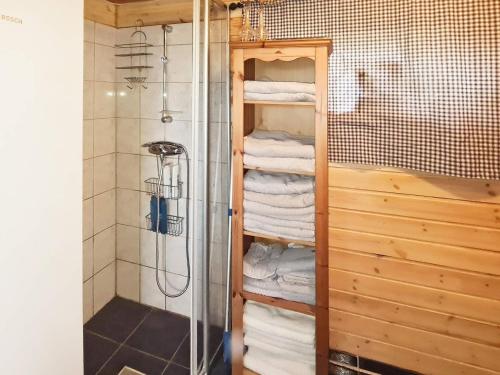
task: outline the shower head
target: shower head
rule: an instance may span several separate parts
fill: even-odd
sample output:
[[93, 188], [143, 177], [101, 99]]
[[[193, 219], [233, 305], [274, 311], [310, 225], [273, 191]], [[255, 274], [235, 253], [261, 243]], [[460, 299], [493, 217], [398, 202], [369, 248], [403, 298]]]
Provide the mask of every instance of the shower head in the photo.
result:
[[148, 148], [148, 151], [152, 154], [162, 156], [170, 156], [179, 155], [183, 153], [185, 149], [183, 145], [177, 143], [165, 141], [160, 141], [158, 142], [151, 142], [143, 144], [142, 146]]

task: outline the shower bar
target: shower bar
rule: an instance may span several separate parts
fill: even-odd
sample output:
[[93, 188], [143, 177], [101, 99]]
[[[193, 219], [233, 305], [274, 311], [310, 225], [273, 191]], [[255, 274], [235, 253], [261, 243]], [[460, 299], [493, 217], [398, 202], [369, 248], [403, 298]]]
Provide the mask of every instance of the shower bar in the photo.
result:
[[168, 61], [167, 54], [167, 39], [168, 33], [172, 32], [172, 26], [168, 25], [162, 25], [163, 33], [163, 55], [161, 59], [163, 71], [162, 82], [162, 102], [161, 121], [164, 123], [172, 123], [173, 119], [169, 112], [167, 108], [167, 65]]

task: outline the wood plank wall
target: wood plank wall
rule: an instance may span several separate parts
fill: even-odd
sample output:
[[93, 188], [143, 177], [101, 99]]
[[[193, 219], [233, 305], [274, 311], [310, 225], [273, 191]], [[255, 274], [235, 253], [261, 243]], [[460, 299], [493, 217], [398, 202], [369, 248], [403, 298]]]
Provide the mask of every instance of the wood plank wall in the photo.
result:
[[329, 165], [329, 243], [330, 347], [426, 374], [500, 374], [500, 181], [467, 180], [405, 172], [400, 170]]

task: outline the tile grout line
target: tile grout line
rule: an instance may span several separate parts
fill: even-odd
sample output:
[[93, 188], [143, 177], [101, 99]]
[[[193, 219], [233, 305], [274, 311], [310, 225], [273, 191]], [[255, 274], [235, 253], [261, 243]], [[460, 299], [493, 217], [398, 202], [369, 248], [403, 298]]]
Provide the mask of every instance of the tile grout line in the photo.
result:
[[125, 347], [125, 342], [137, 331], [140, 326], [152, 312], [154, 310], [150, 310], [137, 325], [118, 347], [110, 356], [106, 362], [102, 365], [96, 373], [96, 375], [98, 375], [101, 371], [111, 360], [124, 345]]
[[188, 332], [181, 341], [175, 352], [173, 354], [167, 365], [163, 371], [161, 375], [165, 375], [168, 368], [173, 363], [182, 367], [185, 367], [179, 364], [172, 360], [176, 357], [175, 356], [179, 351], [181, 347], [186, 340], [186, 338], [190, 337], [190, 331], [188, 331]]

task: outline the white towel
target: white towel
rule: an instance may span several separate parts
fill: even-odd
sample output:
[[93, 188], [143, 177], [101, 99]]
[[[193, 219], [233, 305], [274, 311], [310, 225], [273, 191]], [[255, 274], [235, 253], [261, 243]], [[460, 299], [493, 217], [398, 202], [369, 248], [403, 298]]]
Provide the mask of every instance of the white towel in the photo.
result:
[[248, 171], [244, 177], [244, 190], [260, 193], [284, 195], [287, 194], [295, 194], [314, 193], [315, 187], [315, 182], [313, 177], [287, 174], [281, 173], [268, 173], [257, 171]]
[[253, 339], [251, 340], [257, 339], [267, 344], [279, 346], [282, 349], [294, 351], [298, 353], [301, 353], [307, 356], [315, 356], [315, 344], [312, 345], [300, 343], [299, 342], [280, 337], [268, 332], [259, 330], [255, 328], [246, 326], [244, 329], [244, 338], [245, 344], [250, 345], [245, 341], [249, 338]]
[[301, 208], [305, 207], [314, 206], [315, 202], [315, 193], [293, 194], [273, 194], [259, 193], [251, 191], [244, 191], [244, 197], [246, 200], [260, 203], [269, 205], [270, 206], [288, 208]]
[[261, 375], [315, 375], [315, 365], [305, 364], [292, 359], [287, 359], [274, 356], [264, 350], [262, 350], [255, 346], [250, 346], [243, 358], [244, 367]]
[[294, 136], [286, 132], [278, 131], [265, 131], [257, 130], [244, 138], [244, 152], [249, 155], [265, 157], [285, 157], [314, 159], [315, 157], [314, 138]]
[[255, 221], [260, 221], [264, 224], [268, 224], [268, 225], [285, 227], [290, 228], [307, 229], [305, 230], [315, 231], [315, 224], [310, 222], [294, 220], [290, 220], [282, 219], [261, 215], [257, 215], [249, 212], [244, 212], [244, 223], [246, 220]]
[[252, 243], [243, 260], [243, 271], [244, 275], [255, 279], [263, 279], [275, 276], [280, 256], [284, 249], [281, 244], [272, 244], [268, 245], [256, 242]]
[[276, 157], [265, 157], [259, 156], [259, 157], [247, 154], [244, 154], [243, 159], [245, 166], [255, 168], [268, 169], [272, 169], [296, 172], [299, 173], [309, 173], [314, 172], [315, 168], [315, 159], [294, 158]]
[[244, 83], [244, 92], [263, 93], [307, 93], [313, 95], [316, 93], [315, 83], [291, 82], [269, 81], [258, 81], [246, 80]]
[[315, 321], [313, 317], [292, 311], [272, 307], [251, 301], [246, 301], [244, 308], [243, 322], [245, 326], [262, 330], [274, 335], [305, 344], [313, 345], [315, 341]]
[[258, 221], [250, 220], [244, 220], [244, 229], [248, 231], [259, 233], [265, 235], [276, 236], [285, 239], [294, 240], [298, 240], [314, 242], [315, 238], [315, 231], [301, 229], [270, 225]]
[[288, 220], [298, 220], [311, 223], [315, 223], [315, 206], [304, 207], [300, 208], [289, 208], [275, 207], [260, 203], [244, 199], [243, 204], [244, 209], [245, 213], [252, 213], [252, 214], [265, 216]]
[[[283, 277], [279, 277], [277, 280], [279, 286], [282, 291], [287, 293], [291, 293], [303, 295], [308, 295], [313, 296], [315, 293], [315, 286], [313, 282], [309, 284], [299, 283], [295, 283], [289, 282], [283, 279]], [[315, 281], [312, 278], [311, 281]]]
[[306, 363], [311, 365], [315, 365], [315, 355], [313, 346], [309, 346], [307, 352], [303, 352], [302, 349], [306, 345], [300, 345], [285, 347], [281, 345], [277, 336], [275, 340], [270, 342], [265, 339], [265, 337], [255, 333], [255, 331], [249, 330], [249, 332], [245, 332], [244, 339], [244, 345], [249, 346], [254, 346], [266, 351], [268, 353], [278, 357], [279, 358], [285, 358], [297, 361], [301, 363]]
[[255, 279], [245, 276], [244, 275], [243, 282], [245, 291], [276, 298], [280, 298], [286, 300], [300, 302], [313, 305], [315, 302], [315, 292], [308, 291], [308, 293], [304, 294], [299, 293], [282, 289], [280, 285], [276, 279], [269, 278], [263, 279]]
[[308, 248], [288, 248], [280, 257], [277, 272], [280, 276], [289, 274], [295, 272], [306, 271], [306, 275], [308, 275], [307, 271], [313, 273], [315, 269], [315, 250]]
[[284, 274], [285, 275], [280, 276], [281, 279], [285, 282], [286, 282], [294, 284], [300, 284], [311, 285], [315, 283], [315, 273], [314, 269], [309, 271], [305, 271], [301, 272]]
[[315, 102], [315, 95], [308, 94], [304, 93], [280, 93], [264, 94], [260, 93], [244, 92], [244, 100], [255, 101], [262, 101], [285, 102]]

